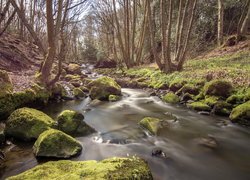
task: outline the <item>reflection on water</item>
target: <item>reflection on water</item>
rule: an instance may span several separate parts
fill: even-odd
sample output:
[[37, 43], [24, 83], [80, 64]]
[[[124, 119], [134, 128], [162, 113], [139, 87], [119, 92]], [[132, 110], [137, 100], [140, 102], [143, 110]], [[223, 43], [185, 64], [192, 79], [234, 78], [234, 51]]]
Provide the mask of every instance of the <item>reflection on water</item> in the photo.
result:
[[[105, 158], [116, 156], [138, 156], [147, 160], [153, 173], [155, 179], [175, 179], [173, 180], [186, 179], [196, 180], [205, 179], [230, 179], [245, 180], [250, 179], [250, 144], [249, 142], [250, 134], [248, 129], [231, 124], [227, 119], [214, 116], [203, 116], [198, 114], [183, 107], [173, 106], [165, 104], [156, 97], [151, 97], [146, 93], [140, 90], [123, 89], [123, 99], [117, 102], [107, 102], [103, 103], [89, 104], [91, 100], [88, 98], [82, 101], [69, 101], [48, 106], [44, 111], [54, 118], [63, 110], [68, 109], [76, 110], [84, 113], [86, 122], [91, 126], [95, 128], [98, 132], [89, 136], [76, 138], [83, 143], [84, 150], [80, 156], [73, 158], [73, 160], [101, 160]], [[32, 145], [17, 144], [13, 143], [17, 145], [8, 146], [6, 150], [6, 168], [2, 170], [2, 178], [22, 172], [34, 166], [38, 163], [32, 153]], [[139, 127], [137, 123], [146, 116], [151, 116], [159, 118], [168, 122], [168, 126], [160, 130], [158, 136], [150, 136]], [[216, 146], [211, 148], [201, 145], [201, 141], [209, 137], [216, 140]], [[156, 147], [163, 151], [167, 158], [151, 156], [152, 152]]]

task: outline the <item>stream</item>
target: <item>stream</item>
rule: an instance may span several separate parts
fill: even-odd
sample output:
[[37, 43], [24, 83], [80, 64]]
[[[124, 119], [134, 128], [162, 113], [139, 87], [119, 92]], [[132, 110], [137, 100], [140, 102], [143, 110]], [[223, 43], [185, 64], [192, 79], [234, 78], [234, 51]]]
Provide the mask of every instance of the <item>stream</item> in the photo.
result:
[[[83, 150], [80, 155], [70, 159], [75, 161], [84, 160], [102, 160], [106, 158], [117, 156], [118, 157], [138, 156], [146, 160], [149, 165], [155, 180], [165, 180], [169, 179], [174, 180], [220, 180], [224, 179], [231, 180], [250, 180], [250, 145], [249, 141], [250, 137], [250, 133], [249, 128], [242, 127], [231, 123], [228, 118], [201, 115], [181, 105], [172, 105], [164, 103], [156, 96], [151, 96], [147, 91], [132, 89], [124, 89], [122, 91], [122, 100], [115, 102], [109, 102], [93, 101], [89, 98], [82, 100], [73, 100], [50, 104], [42, 111], [55, 119], [60, 112], [67, 109], [81, 112], [85, 117], [84, 121], [98, 132], [88, 136], [76, 138], [83, 144]], [[9, 145], [5, 147], [5, 168], [0, 169], [0, 179], [4, 179], [10, 176], [18, 174], [32, 168], [38, 164], [57, 159], [46, 158], [38, 159], [33, 155], [32, 150], [33, 143], [28, 143], [13, 141]], [[165, 127], [159, 130], [157, 136], [152, 136], [139, 126], [138, 123], [141, 119], [148, 116], [158, 118], [164, 121]], [[83, 74], [88, 74], [89, 78], [94, 79], [100, 76], [98, 73], [91, 73], [93, 69], [93, 65], [82, 65]], [[155, 152], [160, 152], [156, 157]]]
[[[177, 180], [188, 179], [192, 180], [209, 179], [246, 180], [250, 179], [250, 142], [249, 144], [250, 134], [249, 129], [232, 124], [225, 118], [214, 116], [207, 116], [201, 115], [184, 107], [168, 105], [162, 102], [158, 97], [150, 96], [148, 93], [141, 90], [127, 89], [122, 89], [123, 96], [122, 100], [115, 102], [94, 102], [87, 98], [83, 100], [67, 101], [55, 104], [51, 104], [43, 110], [54, 119], [62, 110], [70, 109], [82, 112], [85, 117], [85, 121], [99, 132], [85, 137], [76, 138], [82, 143], [84, 148], [81, 154], [71, 160], [101, 160], [110, 157], [117, 156], [121, 157], [132, 156], [138, 156], [144, 158], [148, 163], [155, 179], [163, 180], [168, 179]], [[51, 159], [36, 159], [32, 153], [32, 144], [13, 142], [13, 144], [6, 147], [6, 166], [1, 173], [1, 179], [20, 173], [33, 167], [38, 164]], [[166, 121], [168, 126], [160, 130], [157, 136], [151, 136], [138, 126], [138, 121], [147, 116], [156, 117]], [[204, 146], [199, 143], [201, 138], [212, 137], [216, 140], [218, 144], [216, 148], [211, 148]], [[152, 150], [157, 148], [164, 152], [164, 156], [152, 156]], [[173, 118], [171, 113], [178, 118]]]

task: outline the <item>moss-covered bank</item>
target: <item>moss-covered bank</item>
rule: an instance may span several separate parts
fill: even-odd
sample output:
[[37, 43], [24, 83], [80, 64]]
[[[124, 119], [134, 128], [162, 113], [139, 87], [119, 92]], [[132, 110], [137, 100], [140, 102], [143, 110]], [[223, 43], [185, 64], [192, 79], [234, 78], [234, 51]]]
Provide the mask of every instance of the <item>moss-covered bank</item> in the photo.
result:
[[44, 163], [46, 164], [39, 165], [32, 169], [13, 177], [8, 178], [8, 180], [19, 180], [23, 179], [30, 180], [38, 179], [43, 180], [51, 179], [72, 180], [84, 179], [93, 180], [118, 179], [126, 179], [148, 180], [152, 180], [153, 178], [149, 168], [146, 162], [141, 159], [135, 157], [133, 158], [113, 158], [104, 160], [99, 162], [95, 161], [72, 161], [66, 160], [50, 162]]

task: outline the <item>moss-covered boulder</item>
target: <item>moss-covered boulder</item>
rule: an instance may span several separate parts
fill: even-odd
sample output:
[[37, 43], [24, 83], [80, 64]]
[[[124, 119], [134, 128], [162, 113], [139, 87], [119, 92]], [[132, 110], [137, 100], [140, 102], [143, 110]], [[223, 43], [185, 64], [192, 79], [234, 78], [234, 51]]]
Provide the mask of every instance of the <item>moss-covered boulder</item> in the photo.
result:
[[121, 94], [121, 88], [116, 82], [116, 81], [109, 77], [101, 77], [91, 82], [91, 83], [87, 86], [92, 88], [90, 90], [90, 95], [91, 99], [108, 100], [110, 94], [111, 95], [116, 95], [120, 96]]
[[230, 117], [231, 121], [236, 122], [236, 121], [245, 120], [250, 121], [250, 101], [249, 101], [245, 103], [240, 105], [233, 109], [230, 115]]
[[171, 91], [176, 92], [182, 88], [187, 82], [185, 79], [177, 79], [173, 80], [170, 84], [169, 87]]
[[179, 97], [175, 94], [171, 92], [169, 93], [168, 93], [162, 97], [163, 101], [167, 103], [171, 103], [174, 104], [179, 102], [180, 101]]
[[96, 131], [95, 130], [86, 124], [83, 120], [84, 120], [84, 116], [80, 113], [75, 111], [69, 110], [65, 110], [58, 115], [57, 119], [58, 125], [58, 129], [68, 134], [73, 135], [87, 135], [92, 133]]
[[145, 129], [151, 133], [149, 134], [156, 135], [158, 131], [162, 126], [162, 122], [161, 124], [162, 121], [160, 119], [151, 117], [146, 117], [142, 119], [138, 124]]
[[195, 85], [191, 84], [185, 84], [183, 87], [176, 92], [177, 95], [181, 95], [187, 93], [194, 95], [198, 95], [199, 93], [199, 87], [198, 89]]
[[6, 123], [5, 134], [12, 137], [23, 140], [32, 140], [38, 138], [39, 135], [50, 128], [56, 126], [56, 122], [47, 115], [40, 111], [34, 109], [28, 108], [23, 108], [15, 110], [12, 114], [11, 114]]
[[77, 98], [82, 98], [86, 97], [86, 94], [79, 88], [74, 88], [73, 91], [74, 96]]
[[13, 92], [13, 86], [10, 78], [9, 77], [7, 72], [3, 70], [0, 70], [0, 97], [2, 97], [8, 94]]
[[6, 118], [15, 110], [16, 106], [15, 101], [14, 103], [12, 94], [8, 94], [3, 97], [0, 97], [0, 120], [5, 120], [5, 118]]
[[205, 103], [211, 107], [212, 107], [218, 102], [220, 98], [216, 96], [206, 96], [205, 99]]
[[114, 95], [109, 95], [108, 101], [109, 100], [111, 102], [115, 102], [120, 100], [122, 98], [120, 96]]
[[212, 113], [217, 115], [228, 116], [230, 115], [231, 111], [232, 107], [231, 109], [231, 104], [228, 103], [224, 101], [219, 101], [215, 103], [212, 110]]
[[35, 92], [35, 98], [36, 104], [47, 104], [47, 103], [49, 99], [52, 95], [52, 92], [46, 88], [37, 84], [33, 84], [31, 87], [31, 90]]
[[72, 74], [81, 74], [81, 66], [80, 66], [77, 64], [71, 63], [71, 65], [70, 63], [66, 69], [67, 73]]
[[8, 180], [35, 179], [45, 179], [43, 180], [52, 179], [75, 179], [73, 180], [80, 179], [96, 180], [117, 179], [125, 179], [152, 180], [153, 178], [147, 163], [143, 160], [135, 157], [133, 158], [114, 158], [106, 159], [102, 161], [98, 162], [93, 160], [89, 161], [71, 161], [67, 160], [55, 161], [48, 162], [37, 166], [25, 172], [13, 177], [8, 178]]
[[201, 111], [211, 111], [211, 107], [206, 104], [207, 103], [201, 102], [194, 102], [186, 105], [188, 106], [186, 107], [190, 108], [194, 110]]
[[78, 75], [67, 74], [64, 78], [66, 81], [79, 80], [81, 80], [81, 77]]
[[229, 97], [232, 92], [233, 88], [232, 84], [230, 82], [222, 80], [213, 80], [213, 81], [206, 83], [204, 87], [204, 94], [207, 95], [214, 96], [218, 96], [225, 97], [225, 98]]
[[34, 154], [39, 157], [49, 157], [64, 158], [68, 158], [74, 156], [78, 154], [82, 151], [82, 145], [77, 140], [61, 131], [53, 129], [49, 129], [49, 130], [43, 132], [38, 138], [35, 143], [33, 147]]
[[228, 103], [233, 104], [240, 104], [244, 103], [244, 98], [246, 97], [242, 94], [234, 94], [230, 96], [226, 99], [227, 104]]

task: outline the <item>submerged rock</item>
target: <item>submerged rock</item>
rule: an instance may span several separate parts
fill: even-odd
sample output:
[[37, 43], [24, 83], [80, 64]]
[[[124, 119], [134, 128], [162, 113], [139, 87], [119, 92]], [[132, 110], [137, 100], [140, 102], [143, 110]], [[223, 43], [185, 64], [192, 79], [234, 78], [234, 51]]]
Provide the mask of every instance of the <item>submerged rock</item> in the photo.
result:
[[51, 130], [44, 131], [39, 137], [36, 141], [33, 147], [34, 154], [37, 156], [44, 157], [49, 157], [64, 158], [68, 158], [75, 155], [79, 154], [82, 150], [82, 145], [76, 140], [72, 137], [66, 134], [61, 131], [53, 129], [49, 129]]
[[111, 95], [116, 95], [120, 96], [121, 94], [121, 88], [116, 82], [116, 81], [109, 77], [101, 77], [91, 82], [88, 86], [91, 87], [90, 91], [90, 95], [91, 99], [108, 100], [110, 94]]
[[162, 98], [164, 102], [169, 103], [175, 104], [179, 102], [180, 100], [178, 96], [171, 92], [169, 93], [167, 93], [167, 94], [162, 97], [164, 98]]
[[207, 136], [209, 137], [205, 137], [197, 139], [196, 140], [199, 145], [212, 149], [214, 149], [218, 148], [218, 144], [217, 140], [213, 137], [211, 136]]
[[146, 117], [140, 121], [139, 124], [141, 126], [151, 133], [151, 134], [156, 135], [158, 131], [162, 126], [161, 122], [163, 122], [160, 119], [151, 117]]
[[74, 111], [70, 110], [66, 110], [62, 112], [61, 112], [57, 118], [58, 125], [58, 129], [61, 130], [66, 133], [72, 135], [87, 135], [92, 133], [96, 131], [95, 130], [89, 126], [83, 121], [84, 117], [81, 113]]
[[3, 70], [0, 70], [0, 97], [2, 97], [8, 94], [13, 92], [13, 86], [10, 78], [9, 77], [7, 72]]
[[232, 122], [240, 121], [241, 120], [245, 120], [249, 122], [250, 120], [250, 101], [249, 101], [245, 103], [240, 105], [233, 109], [230, 115], [230, 118]]
[[111, 159], [106, 159], [99, 162], [93, 160], [87, 161], [71, 161], [67, 160], [55, 161], [48, 162], [37, 166], [25, 172], [13, 177], [8, 178], [8, 180], [27, 179], [85, 179], [94, 180], [117, 179], [129, 179], [148, 180], [152, 180], [153, 178], [149, 168], [146, 162], [139, 158], [109, 158]]
[[214, 80], [212, 81], [207, 83], [204, 87], [204, 91], [205, 95], [215, 96], [228, 97], [229, 97], [232, 92], [233, 88], [232, 84], [230, 82], [222, 80]]
[[6, 123], [5, 133], [8, 137], [9, 136], [23, 140], [30, 140], [38, 138], [39, 135], [43, 132], [47, 130], [52, 127], [55, 127], [56, 123], [56, 122], [47, 115], [40, 111], [34, 109], [28, 108], [22, 108], [16, 110], [11, 114]]
[[114, 95], [109, 95], [109, 101], [114, 102], [120, 100], [120, 96]]

